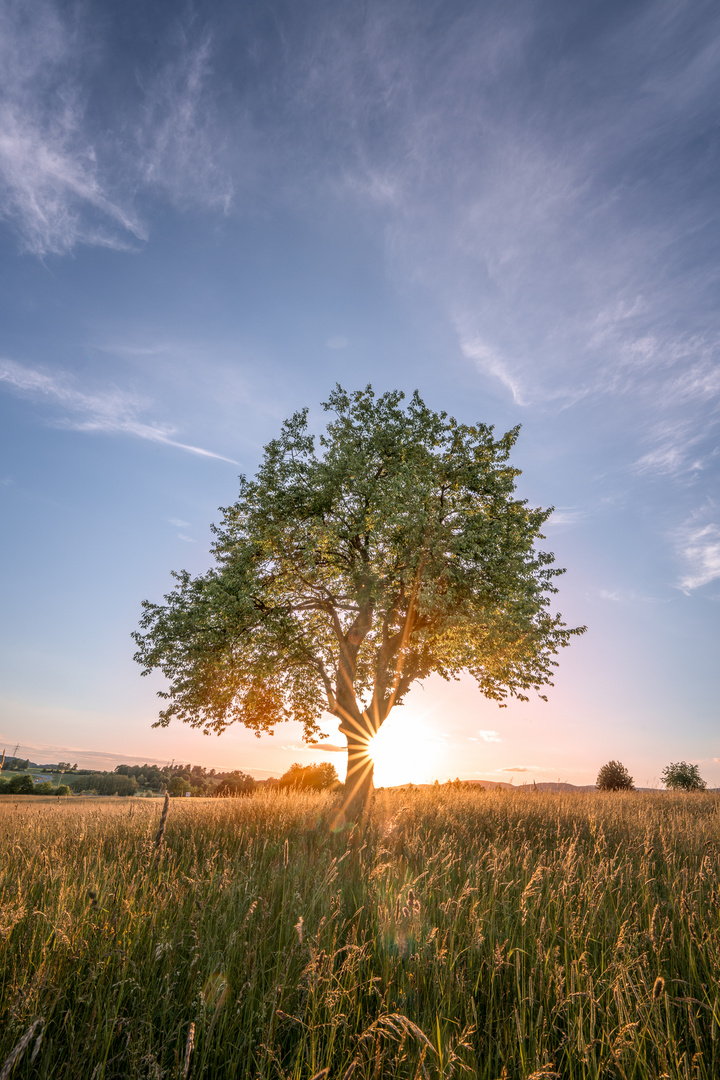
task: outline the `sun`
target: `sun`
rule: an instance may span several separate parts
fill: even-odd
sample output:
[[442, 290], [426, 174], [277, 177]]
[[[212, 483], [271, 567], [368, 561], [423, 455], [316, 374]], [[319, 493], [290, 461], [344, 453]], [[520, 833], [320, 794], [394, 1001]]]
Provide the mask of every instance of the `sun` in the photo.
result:
[[444, 749], [423, 717], [402, 714], [391, 716], [369, 743], [368, 752], [374, 763], [374, 783], [376, 787], [393, 786], [409, 783], [430, 783], [437, 777], [444, 759]]

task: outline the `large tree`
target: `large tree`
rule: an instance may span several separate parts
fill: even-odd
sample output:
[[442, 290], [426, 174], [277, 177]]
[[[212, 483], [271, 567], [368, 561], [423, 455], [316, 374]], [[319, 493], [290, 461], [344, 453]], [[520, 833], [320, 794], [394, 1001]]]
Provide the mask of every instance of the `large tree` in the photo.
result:
[[563, 571], [553, 567], [553, 556], [535, 548], [551, 509], [533, 509], [515, 495], [516, 468], [507, 463], [519, 429], [495, 439], [492, 426], [461, 424], [444, 412], [430, 411], [416, 392], [405, 408], [400, 391], [376, 397], [371, 388], [350, 393], [337, 386], [323, 407], [334, 415], [316, 447], [304, 409], [291, 417], [267, 448], [255, 479], [240, 478], [240, 496], [213, 529], [215, 567], [197, 578], [182, 570], [164, 604], [144, 603], [136, 657], [145, 675], [158, 668], [170, 682], [157, 725], [166, 726], [174, 716], [209, 733], [239, 721], [260, 735], [286, 719], [300, 720], [307, 741], [323, 736], [318, 723], [325, 712], [337, 718], [348, 748], [347, 811], [354, 814], [372, 791], [371, 740], [394, 706], [401, 704], [412, 686], [435, 672], [448, 680], [470, 672], [484, 695], [503, 704], [508, 695], [521, 699], [551, 683], [555, 654], [585, 628], [570, 629], [549, 608], [554, 578]]

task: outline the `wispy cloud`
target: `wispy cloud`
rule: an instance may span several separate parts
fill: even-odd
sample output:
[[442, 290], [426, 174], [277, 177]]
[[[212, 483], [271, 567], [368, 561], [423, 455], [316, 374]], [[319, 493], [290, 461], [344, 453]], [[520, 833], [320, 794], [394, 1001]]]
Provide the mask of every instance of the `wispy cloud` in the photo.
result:
[[500, 742], [502, 741], [498, 732], [493, 730], [481, 730], [477, 732], [479, 738], [486, 742]]
[[670, 598], [641, 594], [634, 590], [612, 589], [600, 588], [597, 593], [600, 599], [616, 603], [633, 603], [656, 604], [670, 603]]
[[[140, 179], [147, 185], [164, 190], [174, 201], [181, 204], [198, 203], [228, 213], [234, 196], [234, 185], [228, 169], [221, 164], [224, 155], [226, 138], [219, 125], [214, 98], [208, 85], [212, 71], [212, 37], [207, 31], [194, 43], [182, 25], [177, 25], [171, 37], [166, 61], [155, 76], [146, 81], [144, 106], [136, 131], [136, 138], [141, 150], [140, 163]], [[239, 139], [244, 111], [240, 108], [235, 118], [235, 140]]]
[[[181, 205], [192, 204], [227, 211], [233, 199], [234, 183], [223, 162], [228, 141], [216, 119], [215, 100], [206, 90], [211, 73], [212, 41], [207, 31], [194, 38], [181, 18], [158, 28], [159, 39], [153, 51], [152, 73], [137, 59], [133, 93], [121, 93], [108, 100], [97, 80], [102, 27], [88, 13], [78, 22], [70, 10], [47, 0], [31, 0], [26, 4], [5, 4], [0, 19], [0, 216], [16, 229], [22, 249], [36, 255], [65, 254], [81, 243], [123, 250], [135, 250], [149, 235], [134, 206], [139, 192], [152, 190]], [[99, 95], [107, 114], [101, 124], [90, 106]], [[235, 137], [239, 136], [240, 116], [234, 116]]]
[[64, 22], [51, 4], [38, 0], [27, 5], [5, 5], [0, 20], [0, 166], [0, 216], [15, 225], [24, 249], [37, 255], [69, 252], [78, 242], [126, 249], [146, 234], [134, 213], [111, 195], [101, 179], [95, 146], [86, 133], [84, 96], [75, 74], [78, 61], [86, 59], [80, 37]]
[[556, 508], [553, 512], [551, 517], [545, 525], [545, 528], [556, 526], [574, 525], [579, 523], [587, 517], [587, 513], [580, 508], [572, 507], [561, 507]]
[[460, 338], [460, 347], [463, 355], [474, 362], [481, 371], [499, 380], [510, 392], [515, 403], [519, 405], [528, 405], [528, 401], [524, 399], [523, 391], [518, 377], [512, 374], [508, 362], [500, 356], [498, 352], [476, 336], [467, 340], [461, 333]]
[[677, 546], [678, 554], [685, 564], [686, 569], [679, 582], [679, 587], [687, 594], [720, 578], [720, 525], [713, 521], [700, 523], [696, 517], [690, 519], [677, 534]]
[[175, 428], [145, 422], [139, 417], [149, 406], [139, 398], [117, 389], [101, 392], [87, 392], [80, 388], [72, 375], [51, 373], [23, 366], [11, 360], [0, 359], [0, 384], [24, 396], [59, 406], [61, 411], [55, 418], [56, 425], [79, 431], [126, 435], [168, 445], [193, 454], [237, 464], [231, 459], [209, 450], [179, 441], [173, 437], [176, 433]]
[[513, 773], [542, 772], [546, 772], [550, 771], [546, 768], [541, 767], [537, 765], [515, 765], [517, 766], [504, 767], [497, 770], [498, 772]]

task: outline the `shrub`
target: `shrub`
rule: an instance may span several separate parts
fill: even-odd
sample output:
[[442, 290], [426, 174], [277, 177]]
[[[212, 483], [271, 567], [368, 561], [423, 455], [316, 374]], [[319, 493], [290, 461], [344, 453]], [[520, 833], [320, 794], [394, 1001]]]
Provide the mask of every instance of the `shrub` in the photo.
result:
[[662, 781], [668, 789], [686, 791], [704, 791], [707, 787], [706, 783], [700, 775], [698, 766], [681, 761], [677, 763], [671, 763], [663, 769], [661, 776]]
[[32, 776], [27, 775], [17, 775], [6, 781], [0, 781], [0, 794], [33, 794], [34, 790], [34, 786]]
[[64, 784], [60, 784], [55, 791], [55, 795], [60, 797], [69, 796], [70, 794], [70, 790], [69, 786]]
[[630, 791], [634, 790], [634, 786], [633, 779], [624, 765], [620, 761], [611, 760], [600, 768], [596, 782], [596, 789], [603, 791], [617, 791], [621, 790]]
[[51, 795], [55, 794], [55, 788], [51, 781], [40, 781], [35, 783], [33, 789], [33, 794], [40, 795]]

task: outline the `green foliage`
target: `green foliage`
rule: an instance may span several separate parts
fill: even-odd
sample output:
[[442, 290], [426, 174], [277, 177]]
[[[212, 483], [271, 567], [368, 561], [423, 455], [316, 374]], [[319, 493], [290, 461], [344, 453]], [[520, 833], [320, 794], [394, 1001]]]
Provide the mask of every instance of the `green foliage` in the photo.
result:
[[596, 782], [597, 789], [601, 791], [630, 791], [634, 790], [634, 786], [633, 779], [624, 765], [618, 761], [612, 760], [600, 768]]
[[175, 717], [208, 731], [220, 731], [237, 720], [259, 734], [292, 717], [302, 723], [306, 739], [320, 735], [318, 720], [325, 710], [337, 717], [344, 734], [373, 733], [414, 684], [435, 672], [448, 680], [469, 671], [485, 696], [503, 703], [509, 695], [520, 699], [550, 683], [556, 653], [585, 628], [571, 630], [548, 609], [556, 575], [552, 556], [534, 547], [551, 510], [533, 509], [514, 495], [518, 470], [507, 463], [519, 430], [495, 438], [491, 426], [461, 424], [447, 414], [430, 411], [416, 392], [405, 408], [399, 391], [375, 397], [371, 387], [349, 394], [338, 386], [323, 407], [335, 415], [316, 446], [303, 409], [284, 423], [279, 437], [268, 444], [255, 480], [241, 477], [239, 501], [224, 509], [213, 548], [217, 566], [198, 578], [182, 570], [164, 605], [145, 601], [136, 657], [146, 675], [159, 668], [169, 682], [158, 724], [166, 725]]
[[706, 789], [706, 783], [700, 775], [698, 765], [683, 762], [671, 763], [663, 769], [661, 776], [662, 781], [669, 790], [692, 791], [702, 791]]
[[25, 772], [30, 767], [30, 763], [29, 759], [9, 758], [5, 762], [3, 771], [16, 771]]
[[333, 829], [337, 800], [328, 794], [258, 792], [252, 799], [172, 801], [160, 855], [148, 852], [162, 810], [158, 800], [48, 803], [32, 808], [0, 803], [0, 972], [0, 1069], [31, 1024], [43, 1017], [43, 1036], [34, 1060], [34, 1038], [11, 1074], [21, 1080], [181, 1078], [190, 1024], [196, 1032], [188, 1076], [217, 1080], [307, 1080], [326, 1068], [331, 1078], [377, 1078], [442, 1080], [555, 1077], [571, 1080], [715, 1080], [720, 1074], [720, 935], [716, 932], [720, 865], [706, 853], [720, 848], [720, 798], [714, 794], [551, 794], [442, 787], [376, 795], [360, 844], [356, 833]]
[[54, 794], [59, 797], [63, 797], [68, 796], [71, 794], [69, 786], [64, 784], [59, 784], [57, 788], [55, 789]]
[[34, 794], [35, 786], [31, 775], [16, 775], [9, 779], [0, 779], [0, 794], [9, 794], [13, 795], [18, 794]]
[[252, 794], [257, 786], [255, 779], [250, 775], [237, 770], [227, 775], [218, 786], [213, 793], [218, 797], [239, 797]]
[[191, 786], [188, 780], [180, 776], [173, 776], [169, 782], [167, 790], [170, 795], [174, 797], [183, 796], [191, 791]]
[[94, 790], [97, 783], [98, 778], [100, 774], [79, 774], [70, 780], [69, 785], [71, 792], [78, 794], [88, 791]]
[[335, 767], [330, 761], [304, 766], [294, 762], [278, 782], [280, 787], [291, 787], [309, 790], [325, 790], [339, 787], [339, 778]]
[[34, 784], [33, 793], [37, 795], [51, 795], [55, 794], [56, 789], [51, 781], [39, 781]]
[[116, 774], [104, 774], [94, 778], [94, 782], [93, 786], [99, 795], [113, 795], [126, 796], [133, 795], [137, 790], [138, 785], [134, 778]]

